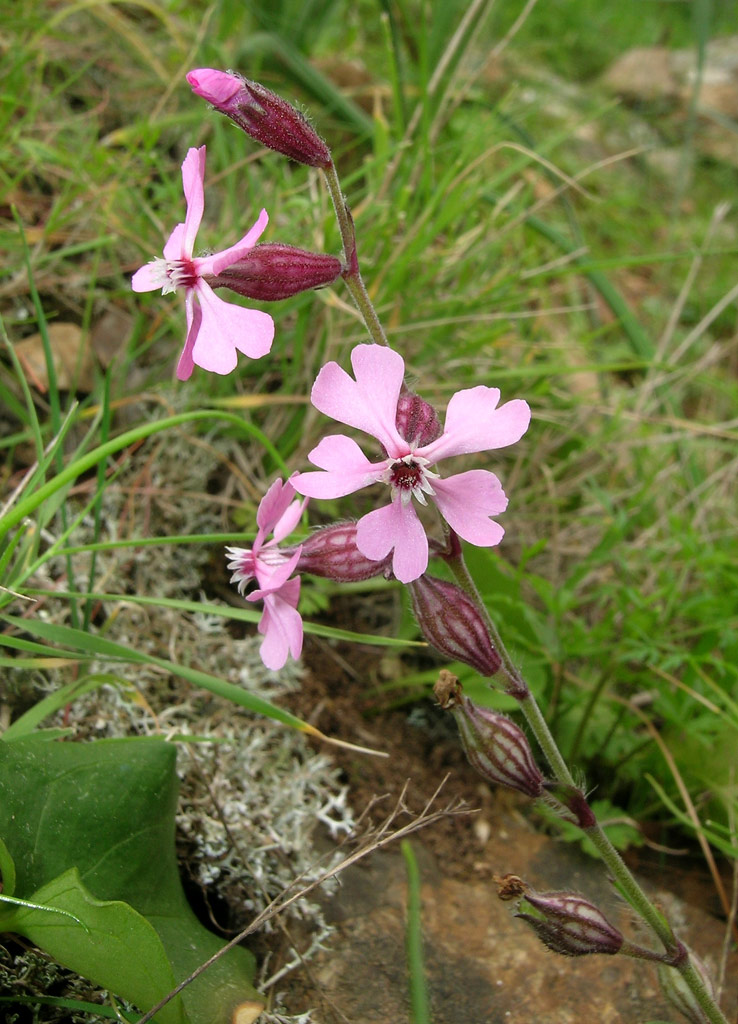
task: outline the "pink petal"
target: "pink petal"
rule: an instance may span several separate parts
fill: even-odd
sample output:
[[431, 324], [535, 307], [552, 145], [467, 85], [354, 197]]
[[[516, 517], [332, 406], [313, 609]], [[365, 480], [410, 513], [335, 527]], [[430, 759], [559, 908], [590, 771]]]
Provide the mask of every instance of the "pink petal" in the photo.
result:
[[289, 583], [277, 594], [266, 594], [264, 598], [264, 611], [257, 630], [264, 635], [264, 640], [260, 648], [260, 655], [266, 667], [275, 670], [282, 669], [290, 652], [295, 659], [299, 658], [302, 649], [303, 635], [302, 619], [296, 609], [299, 592], [299, 579], [293, 579], [289, 584], [296, 584], [296, 588], [291, 588], [288, 592]]
[[296, 500], [291, 503], [279, 519], [274, 526], [273, 531], [274, 540], [278, 543], [290, 534], [297, 525], [308, 502], [308, 498], [301, 500]]
[[182, 248], [182, 254], [191, 257], [193, 253], [195, 239], [201, 222], [204, 210], [204, 180], [206, 153], [206, 146], [190, 149], [182, 165], [182, 171], [183, 189], [187, 206]]
[[190, 288], [185, 295], [185, 306], [188, 329], [185, 344], [177, 364], [176, 373], [177, 379], [184, 381], [190, 378], [194, 368], [192, 352], [201, 326], [202, 314], [199, 306], [194, 300], [194, 293]]
[[187, 255], [184, 248], [185, 242], [185, 233], [186, 227], [185, 223], [180, 223], [175, 226], [166, 243], [163, 250], [163, 255], [165, 259], [169, 261], [178, 260]]
[[195, 288], [201, 309], [202, 319], [192, 354], [194, 363], [206, 370], [220, 374], [230, 373], [237, 364], [237, 350], [252, 358], [258, 358], [270, 350], [274, 334], [274, 322], [268, 314], [229, 303], [219, 298], [202, 279]]
[[398, 457], [408, 453], [408, 447], [399, 434], [395, 425], [396, 410], [404, 374], [404, 362], [399, 354], [384, 346], [365, 344], [355, 347], [350, 356], [356, 380], [334, 362], [326, 364], [319, 373], [312, 390], [311, 401], [320, 411], [338, 421], [362, 430], [378, 439], [390, 456]]
[[199, 275], [210, 275], [217, 276], [225, 269], [237, 261], [247, 251], [253, 247], [267, 226], [269, 218], [266, 210], [262, 209], [255, 223], [243, 237], [240, 241], [227, 249], [205, 258], [201, 258], [194, 260]]
[[383, 560], [394, 549], [392, 568], [397, 579], [404, 583], [408, 583], [418, 578], [428, 567], [428, 543], [425, 531], [411, 503], [405, 504], [398, 498], [389, 505], [371, 512], [358, 521], [356, 535], [356, 543], [359, 551], [368, 558], [377, 561]]
[[299, 473], [291, 478], [296, 491], [309, 497], [328, 498], [344, 496], [376, 481], [387, 467], [389, 460], [373, 465], [363, 453], [356, 442], [344, 435], [332, 435], [323, 439], [309, 454], [310, 462], [327, 471]]
[[186, 74], [186, 79], [195, 93], [214, 105], [224, 104], [242, 88], [242, 81], [235, 76], [213, 69], [195, 69]]
[[131, 280], [131, 287], [133, 291], [138, 293], [161, 289], [162, 287], [162, 276], [161, 265], [159, 261], [155, 261], [146, 264], [134, 273]]
[[260, 502], [257, 512], [257, 526], [266, 533], [272, 533], [272, 529], [282, 516], [295, 496], [295, 490], [289, 482], [286, 483], [279, 477], [269, 488]]
[[298, 564], [302, 549], [301, 544], [295, 550], [291, 557], [280, 564], [272, 565], [258, 558], [256, 564], [256, 576], [259, 589], [249, 596], [247, 600], [259, 600], [267, 593], [271, 593], [282, 590], [288, 582], [293, 583], [289, 579]]
[[530, 408], [524, 400], [513, 400], [498, 408], [500, 393], [498, 389], [480, 386], [460, 391], [453, 395], [448, 405], [443, 436], [417, 452], [434, 462], [446, 457], [506, 447], [518, 441], [527, 430], [530, 420]]
[[433, 480], [435, 500], [446, 522], [465, 540], [479, 546], [493, 546], [499, 543], [504, 534], [503, 528], [488, 517], [505, 512], [508, 502], [499, 480], [493, 473], [483, 470], [472, 470], [446, 478]]

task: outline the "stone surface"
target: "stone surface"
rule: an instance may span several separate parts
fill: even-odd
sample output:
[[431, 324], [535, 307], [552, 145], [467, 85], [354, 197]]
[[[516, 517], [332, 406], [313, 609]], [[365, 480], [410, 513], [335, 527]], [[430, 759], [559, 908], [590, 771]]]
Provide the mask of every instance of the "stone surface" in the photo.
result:
[[[437, 806], [464, 799], [477, 813], [442, 818], [412, 838], [421, 871], [424, 948], [433, 1024], [642, 1024], [681, 1019], [662, 999], [653, 966], [618, 956], [561, 957], [544, 948], [526, 924], [512, 917], [513, 904], [499, 901], [493, 875], [518, 874], [539, 891], [573, 890], [591, 901], [634, 942], [658, 949], [611, 887], [602, 864], [584, 855], [578, 847], [543, 833], [531, 801], [511, 791], [484, 784], [467, 763], [452, 720], [431, 707], [417, 706], [411, 713], [387, 710], [365, 717], [366, 695], [325, 651], [308, 640], [311, 668], [289, 708], [328, 733], [340, 734], [392, 755], [388, 758], [365, 758], [336, 748], [334, 755], [348, 782], [350, 804], [378, 827], [403, 793], [409, 808], [419, 811], [445, 778]], [[301, 971], [290, 974], [283, 1002], [293, 1014], [313, 1007], [315, 1024], [406, 1024], [410, 1019], [405, 944], [406, 910], [405, 864], [398, 848], [392, 846], [343, 873], [337, 894], [321, 899], [325, 915], [337, 930], [325, 949]], [[642, 884], [663, 903], [681, 938], [699, 954], [713, 973], [719, 965], [725, 931], [712, 884], [701, 861], [657, 855], [643, 847], [640, 852], [641, 878], [656, 868]], [[723, 1000], [730, 1020], [736, 1019], [738, 956], [733, 954], [726, 973], [731, 982]], [[369, 677], [360, 655], [353, 651], [352, 665]]]
[[700, 80], [695, 49], [672, 50], [662, 47], [635, 48], [621, 55], [603, 76], [603, 86], [632, 103], [661, 103], [672, 107], [676, 117], [685, 119], [698, 89], [695, 108], [699, 117], [694, 143], [698, 151], [706, 155], [738, 166], [738, 125], [732, 131], [726, 121], [738, 121], [738, 35], [711, 40], [705, 48], [704, 62]]
[[[82, 330], [77, 324], [57, 321], [50, 323], [47, 327], [57, 385], [62, 391], [75, 387], [80, 393], [87, 393], [92, 390], [94, 379], [93, 362], [88, 342]], [[48, 373], [41, 333], [36, 333], [16, 343], [15, 351], [32, 385], [44, 393], [48, 390], [49, 382]]]
[[[412, 841], [421, 869], [425, 957], [433, 1024], [608, 1024], [677, 1020], [678, 1016], [661, 996], [653, 966], [618, 956], [560, 957], [544, 948], [525, 924], [512, 916], [512, 904], [499, 901], [490, 873], [516, 872], [540, 890], [565, 889], [578, 891], [600, 906], [607, 916], [634, 940], [657, 949], [641, 929], [634, 929], [629, 911], [611, 890], [601, 865], [579, 853], [578, 849], [532, 831], [527, 822], [505, 813], [495, 822], [474, 871], [467, 878], [451, 877], [419, 838]], [[321, 955], [310, 971], [314, 986], [303, 991], [300, 998], [316, 1009], [315, 1019], [324, 1022], [347, 1020], [354, 1024], [383, 1024], [410, 1019], [405, 949], [406, 893], [404, 862], [398, 852], [379, 853], [342, 875], [342, 888], [324, 907], [337, 932], [331, 949]], [[720, 955], [723, 928], [715, 919], [667, 894], [670, 912], [686, 925], [680, 933], [714, 969]], [[737, 957], [732, 957], [733, 980], [724, 1002], [729, 1011], [735, 1013]]]

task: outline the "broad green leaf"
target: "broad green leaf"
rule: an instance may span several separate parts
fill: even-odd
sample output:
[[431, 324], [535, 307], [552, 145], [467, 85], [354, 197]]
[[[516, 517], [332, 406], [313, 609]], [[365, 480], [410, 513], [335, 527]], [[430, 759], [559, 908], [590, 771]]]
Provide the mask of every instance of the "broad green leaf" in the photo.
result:
[[[75, 877], [93, 901], [120, 901], [145, 918], [163, 944], [177, 984], [225, 944], [200, 924], [188, 905], [179, 880], [174, 841], [178, 782], [175, 770], [175, 747], [158, 738], [105, 739], [90, 743], [47, 742], [41, 733], [10, 742], [0, 741], [0, 834], [15, 864], [17, 874], [15, 896], [47, 904], [46, 887], [75, 868]], [[254, 970], [253, 956], [239, 946], [228, 952], [184, 990], [182, 1000], [191, 1024], [229, 1024], [233, 1010], [239, 1003], [260, 999], [251, 984]], [[113, 970], [119, 963], [125, 980], [130, 964], [115, 945], [103, 943], [99, 948]], [[65, 920], [63, 927], [71, 947], [70, 957], [85, 932]], [[105, 987], [124, 994], [112, 980]], [[84, 902], [78, 893], [72, 903]]]
[[[50, 911], [23, 907], [4, 917], [0, 911], [0, 925], [6, 930], [22, 934], [51, 955], [60, 963], [145, 1010], [150, 1008], [174, 988], [176, 981], [162, 942], [154, 927], [128, 904], [120, 901], [103, 901], [95, 899], [81, 883], [78, 870], [72, 868], [34, 892], [33, 900], [75, 915], [85, 927]], [[186, 1021], [181, 998], [177, 996], [154, 1017], [158, 1024], [182, 1024]]]
[[2, 891], [4, 895], [8, 897], [12, 896], [15, 890], [16, 874], [14, 862], [7, 847], [0, 837], [0, 879], [2, 882]]

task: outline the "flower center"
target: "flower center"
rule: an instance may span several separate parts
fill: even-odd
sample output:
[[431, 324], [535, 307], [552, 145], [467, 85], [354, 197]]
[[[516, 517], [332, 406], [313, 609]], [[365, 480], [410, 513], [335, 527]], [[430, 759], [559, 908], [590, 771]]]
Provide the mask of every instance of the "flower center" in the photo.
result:
[[174, 293], [179, 287], [192, 288], [197, 284], [199, 277], [193, 260], [186, 258], [182, 258], [174, 260], [159, 259], [153, 261], [155, 265], [155, 273], [163, 294]]
[[433, 495], [435, 493], [430, 482], [430, 478], [436, 478], [440, 475], [428, 469], [429, 460], [411, 453], [393, 462], [383, 475], [381, 479], [390, 485], [393, 501], [398, 495], [403, 504], [407, 505], [413, 495], [423, 505], [427, 504], [425, 494]]

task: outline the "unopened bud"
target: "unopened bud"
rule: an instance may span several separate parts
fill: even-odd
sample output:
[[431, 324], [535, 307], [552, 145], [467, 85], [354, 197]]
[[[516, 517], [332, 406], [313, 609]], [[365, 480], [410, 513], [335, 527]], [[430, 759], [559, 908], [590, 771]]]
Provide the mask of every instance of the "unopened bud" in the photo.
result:
[[245, 297], [259, 300], [274, 301], [285, 299], [301, 292], [325, 286], [336, 280], [342, 272], [342, 262], [336, 257], [328, 254], [314, 253], [282, 243], [264, 243], [247, 250], [242, 257], [215, 276], [205, 276], [206, 282], [213, 288], [225, 287]]
[[458, 585], [424, 574], [408, 584], [414, 613], [423, 634], [430, 644], [450, 659], [461, 661], [473, 667], [483, 676], [493, 676], [501, 667], [501, 658], [494, 646], [480, 611], [470, 596]]
[[197, 69], [188, 73], [186, 77], [194, 92], [224, 114], [256, 141], [298, 162], [311, 166], [326, 168], [332, 164], [329, 148], [299, 111], [280, 97], [258, 83], [244, 79], [240, 76], [211, 69]]
[[[676, 1009], [692, 1024], [706, 1024], [709, 1018], [704, 1013], [695, 995], [689, 987], [680, 972], [671, 967], [664, 965], [659, 965], [657, 969], [660, 985], [665, 996]], [[690, 961], [701, 978], [711, 998], [715, 999], [714, 985], [702, 960], [692, 952], [688, 951]]]
[[357, 524], [353, 522], [344, 522], [321, 528], [310, 535], [302, 544], [302, 551], [297, 567], [298, 572], [306, 572], [340, 582], [358, 582], [382, 575], [387, 576], [391, 573], [392, 558], [389, 556], [383, 560], [372, 560], [363, 555], [356, 546], [356, 534]]
[[613, 955], [619, 952], [624, 942], [624, 936], [604, 916], [594, 904], [576, 894], [564, 892], [540, 893], [529, 890], [519, 904], [515, 916], [525, 920], [535, 931], [542, 942], [553, 951], [566, 956], [578, 956], [597, 953]]
[[532, 797], [539, 797], [544, 791], [544, 779], [534, 760], [527, 738], [520, 728], [506, 716], [475, 704], [463, 695], [461, 684], [450, 672], [443, 670], [433, 691], [442, 708], [454, 713], [468, 761], [481, 776], [491, 782], [509, 787]]
[[427, 402], [417, 395], [408, 391], [401, 394], [398, 402], [396, 416], [396, 427], [401, 436], [412, 446], [419, 447], [429, 444], [442, 435], [443, 429], [435, 409]]

